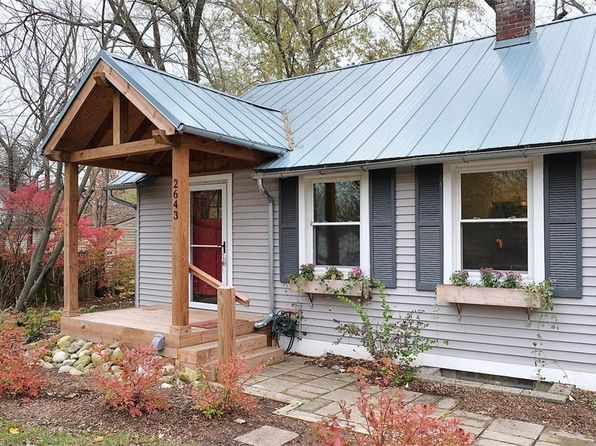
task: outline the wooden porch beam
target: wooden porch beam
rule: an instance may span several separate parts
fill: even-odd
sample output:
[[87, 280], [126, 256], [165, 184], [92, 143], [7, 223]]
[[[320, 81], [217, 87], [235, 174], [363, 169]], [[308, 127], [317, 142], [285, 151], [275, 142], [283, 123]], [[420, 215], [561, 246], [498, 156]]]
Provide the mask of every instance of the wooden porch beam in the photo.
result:
[[107, 80], [129, 100], [149, 119], [159, 128], [165, 130], [166, 134], [171, 135], [176, 134], [176, 128], [150, 103], [133, 87], [111, 67], [102, 61], [100, 61], [97, 68], [97, 72], [103, 74]]
[[182, 335], [190, 332], [189, 317], [189, 273], [188, 269], [189, 261], [189, 211], [190, 203], [189, 180], [189, 146], [180, 145], [172, 148], [172, 205], [171, 209], [172, 221], [172, 318], [170, 330], [171, 334]]
[[169, 175], [169, 170], [163, 169], [163, 168], [147, 164], [113, 159], [108, 160], [96, 161], [91, 161], [84, 163], [87, 165], [118, 170], [123, 170], [144, 173], [157, 176], [165, 175]]
[[259, 151], [242, 148], [220, 142], [213, 141], [205, 142], [192, 135], [182, 135], [181, 143], [188, 146], [193, 150], [200, 151], [217, 155], [224, 157], [256, 162], [262, 162], [266, 157], [266, 155]]
[[115, 90], [113, 93], [112, 110], [112, 144], [117, 145], [128, 142], [128, 102], [124, 96], [119, 91]]
[[78, 165], [75, 163], [67, 162], [64, 166], [65, 171], [64, 180], [64, 291], [64, 305], [62, 316], [69, 317], [80, 315], [78, 296], [78, 212], [79, 203], [78, 182]]
[[95, 148], [84, 149], [71, 152], [66, 152], [56, 151], [48, 155], [49, 158], [58, 161], [73, 162], [82, 164], [89, 161], [97, 161], [146, 154], [170, 149], [171, 145], [160, 144], [156, 144], [153, 138], [143, 140]]

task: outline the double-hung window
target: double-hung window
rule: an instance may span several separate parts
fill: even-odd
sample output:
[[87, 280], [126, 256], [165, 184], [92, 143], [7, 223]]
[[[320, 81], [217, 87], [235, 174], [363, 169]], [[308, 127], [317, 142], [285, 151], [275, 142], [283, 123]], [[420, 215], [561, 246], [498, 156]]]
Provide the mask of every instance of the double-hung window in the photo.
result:
[[366, 199], [368, 194], [367, 173], [362, 173], [357, 175], [327, 176], [319, 176], [304, 179], [302, 183], [302, 193], [305, 212], [302, 227], [305, 242], [301, 249], [301, 263], [312, 263], [322, 270], [332, 266], [349, 271], [352, 267], [359, 266], [366, 271], [368, 267], [369, 256], [368, 251], [368, 212]]
[[314, 182], [312, 191], [313, 197], [313, 222], [314, 264], [324, 266], [360, 266], [360, 180], [351, 180], [349, 181], [325, 182]]
[[534, 158], [485, 161], [444, 165], [444, 213], [446, 226], [444, 231], [445, 249], [445, 266], [444, 277], [449, 277], [453, 271], [461, 269], [469, 270], [472, 281], [479, 278], [478, 270], [486, 267], [501, 271], [513, 271], [521, 273], [524, 280], [544, 280], [543, 177], [541, 156]]
[[490, 267], [497, 270], [528, 272], [528, 169], [512, 169], [481, 172], [461, 173], [461, 211], [462, 268], [469, 270], [478, 270], [483, 267]]

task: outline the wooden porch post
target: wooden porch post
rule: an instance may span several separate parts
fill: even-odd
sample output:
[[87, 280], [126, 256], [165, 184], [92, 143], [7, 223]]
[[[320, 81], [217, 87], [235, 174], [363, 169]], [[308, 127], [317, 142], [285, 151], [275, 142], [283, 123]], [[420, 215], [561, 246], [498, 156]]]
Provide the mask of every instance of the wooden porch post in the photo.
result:
[[170, 331], [174, 334], [183, 334], [190, 332], [189, 319], [189, 207], [190, 203], [189, 186], [189, 147], [182, 145], [172, 147], [172, 321]]
[[218, 362], [221, 364], [228, 363], [234, 354], [235, 346], [235, 290], [231, 287], [222, 286], [217, 289], [217, 297], [218, 317], [217, 321], [218, 339]]
[[67, 161], [64, 165], [64, 250], [64, 307], [62, 315], [68, 317], [80, 315], [78, 297], [78, 209], [79, 205], [78, 182], [78, 165]]

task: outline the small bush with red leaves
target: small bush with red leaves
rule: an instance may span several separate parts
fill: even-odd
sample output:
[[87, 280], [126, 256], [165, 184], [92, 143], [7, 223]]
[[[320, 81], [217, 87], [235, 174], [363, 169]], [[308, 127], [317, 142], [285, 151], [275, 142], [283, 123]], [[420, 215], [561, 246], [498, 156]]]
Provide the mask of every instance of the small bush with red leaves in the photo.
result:
[[191, 392], [195, 400], [195, 408], [208, 418], [218, 417], [238, 411], [250, 412], [256, 408], [257, 402], [255, 398], [244, 393], [244, 387], [247, 381], [261, 371], [261, 367], [249, 372], [245, 361], [235, 355], [231, 359], [228, 363], [216, 365], [215, 370], [216, 382], [212, 382], [207, 379], [208, 375], [207, 370], [199, 370], [202, 376], [202, 380], [196, 389], [192, 389]]
[[123, 356], [113, 363], [119, 368], [115, 372], [108, 368], [109, 362], [95, 368], [92, 377], [92, 387], [102, 394], [108, 406], [118, 411], [126, 411], [133, 417], [152, 412], [169, 409], [169, 405], [166, 393], [160, 387], [161, 369], [165, 363], [164, 359], [158, 356], [149, 348], [145, 348], [136, 350], [122, 347]]
[[44, 377], [36, 363], [40, 356], [41, 349], [36, 350], [32, 349], [26, 352], [25, 343], [26, 333], [24, 328], [18, 325], [18, 319], [14, 316], [4, 316], [0, 313], [0, 395], [24, 396], [31, 397], [37, 396], [44, 382]]
[[438, 419], [431, 416], [435, 408], [429, 405], [416, 405], [406, 406], [401, 393], [400, 389], [384, 389], [374, 397], [370, 397], [368, 385], [362, 377], [359, 383], [359, 395], [356, 401], [356, 407], [362, 417], [366, 420], [363, 426], [367, 434], [358, 433], [354, 431], [356, 426], [352, 420], [352, 409], [343, 404], [341, 408], [346, 421], [342, 422], [338, 415], [324, 419], [314, 426], [314, 433], [320, 440], [322, 446], [468, 446], [472, 444], [472, 439], [469, 434], [463, 431], [460, 426], [460, 421], [452, 418], [448, 419]]

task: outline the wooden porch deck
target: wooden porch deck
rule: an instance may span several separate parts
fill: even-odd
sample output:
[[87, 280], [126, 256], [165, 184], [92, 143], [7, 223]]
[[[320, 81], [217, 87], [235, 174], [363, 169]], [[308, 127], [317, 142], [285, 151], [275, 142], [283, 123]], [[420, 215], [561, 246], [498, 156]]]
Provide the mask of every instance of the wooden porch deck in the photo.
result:
[[[99, 343], [119, 342], [135, 347], [145, 347], [150, 345], [155, 334], [163, 334], [165, 338], [165, 348], [162, 353], [165, 357], [173, 359], [178, 365], [194, 367], [216, 360], [218, 344], [217, 311], [189, 308], [189, 316], [191, 328], [189, 333], [173, 334], [169, 332], [172, 316], [171, 306], [158, 305], [97, 312], [61, 318], [61, 331], [66, 334]], [[283, 351], [277, 347], [271, 347], [269, 333], [254, 332], [254, 322], [263, 319], [261, 315], [237, 312], [234, 326], [236, 351], [248, 361], [251, 368], [260, 364], [269, 364], [283, 361]]]

